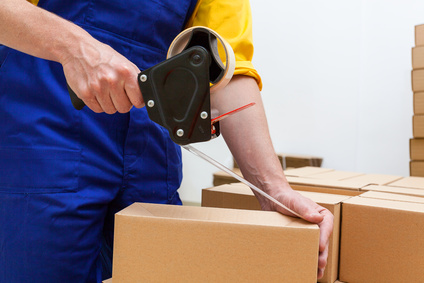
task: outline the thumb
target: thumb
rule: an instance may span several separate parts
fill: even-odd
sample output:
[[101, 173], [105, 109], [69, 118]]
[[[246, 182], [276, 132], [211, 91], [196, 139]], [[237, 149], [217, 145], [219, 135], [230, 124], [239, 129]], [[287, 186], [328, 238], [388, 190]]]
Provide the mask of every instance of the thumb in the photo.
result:
[[[324, 217], [320, 212], [321, 207], [311, 200], [303, 196], [296, 191], [291, 191], [279, 196], [278, 200], [290, 209], [296, 213], [300, 215], [301, 218], [309, 222], [317, 224], [321, 223], [323, 221]], [[284, 214], [294, 216], [294, 215], [281, 207], [276, 207], [276, 210]]]

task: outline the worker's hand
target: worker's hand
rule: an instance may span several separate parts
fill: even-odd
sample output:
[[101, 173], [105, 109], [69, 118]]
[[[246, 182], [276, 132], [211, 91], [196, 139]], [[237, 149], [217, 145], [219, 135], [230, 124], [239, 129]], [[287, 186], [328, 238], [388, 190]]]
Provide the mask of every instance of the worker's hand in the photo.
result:
[[[294, 190], [289, 189], [279, 191], [271, 196], [273, 197], [295, 212], [302, 216], [306, 220], [312, 223], [318, 224], [320, 229], [319, 250], [318, 273], [318, 279], [323, 278], [325, 267], [327, 262], [329, 239], [332, 233], [333, 227], [333, 221], [334, 217], [330, 211], [320, 206], [311, 200], [303, 196]], [[275, 210], [287, 215], [293, 215], [275, 204], [265, 199], [258, 197], [263, 210]]]
[[144, 106], [144, 102], [139, 88], [137, 82], [137, 76], [140, 71], [137, 67], [123, 56], [110, 47], [93, 39], [87, 42], [79, 43], [61, 63], [63, 67], [66, 79], [70, 87], [76, 94], [90, 109], [97, 113], [104, 112], [111, 114], [116, 112], [125, 113], [129, 111], [133, 106], [140, 108]]

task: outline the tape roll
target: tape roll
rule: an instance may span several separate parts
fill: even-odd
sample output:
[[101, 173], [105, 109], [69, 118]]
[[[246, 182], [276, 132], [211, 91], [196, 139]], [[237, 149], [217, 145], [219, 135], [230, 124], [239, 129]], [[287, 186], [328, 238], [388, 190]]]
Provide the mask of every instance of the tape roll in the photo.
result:
[[[213, 35], [221, 44], [224, 50], [226, 58], [225, 57], [225, 67], [219, 81], [213, 83], [210, 88], [210, 92], [212, 93], [219, 90], [223, 88], [228, 84], [232, 77], [234, 73], [235, 67], [235, 56], [233, 50], [228, 42], [217, 33], [213, 30], [209, 28], [201, 26], [194, 26], [183, 31], [175, 38], [168, 49], [167, 58], [170, 58], [184, 51], [191, 38], [192, 34], [195, 30], [203, 30], [208, 33]], [[224, 62], [218, 57], [222, 65], [224, 65]], [[214, 50], [218, 55], [218, 50]]]

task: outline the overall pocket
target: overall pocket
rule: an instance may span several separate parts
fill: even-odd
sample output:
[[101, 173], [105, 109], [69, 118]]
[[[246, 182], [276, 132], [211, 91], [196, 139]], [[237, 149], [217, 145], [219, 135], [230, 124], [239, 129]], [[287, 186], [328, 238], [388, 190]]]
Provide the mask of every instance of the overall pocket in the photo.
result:
[[75, 192], [78, 188], [78, 170], [81, 157], [81, 151], [77, 150], [54, 149], [36, 148], [20, 148], [0, 147], [0, 192], [17, 193], [48, 193]]

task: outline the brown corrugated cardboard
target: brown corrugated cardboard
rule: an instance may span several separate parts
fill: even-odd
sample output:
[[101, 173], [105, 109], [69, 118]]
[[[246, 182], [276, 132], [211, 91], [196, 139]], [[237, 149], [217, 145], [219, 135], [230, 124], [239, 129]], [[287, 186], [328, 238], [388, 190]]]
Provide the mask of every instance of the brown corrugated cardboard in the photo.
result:
[[[237, 182], [238, 182], [238, 180], [231, 176], [226, 173], [227, 172], [222, 171], [218, 171], [213, 174], [213, 185], [216, 186]], [[239, 168], [233, 168], [233, 171], [237, 174], [241, 176], [242, 176], [241, 172]]]
[[424, 160], [424, 139], [422, 138], [420, 139], [410, 139], [410, 159], [413, 160]]
[[415, 44], [416, 46], [420, 46], [424, 45], [424, 25], [416, 25], [415, 28]]
[[[311, 199], [327, 209], [334, 214], [334, 223], [333, 234], [330, 239], [329, 244], [329, 253], [326, 270], [325, 269], [324, 277], [317, 282], [333, 283], [337, 279], [338, 271], [339, 242], [340, 220], [340, 216], [341, 202], [351, 197], [347, 196], [301, 191], [299, 193]], [[236, 183], [202, 190], [202, 206], [226, 208], [234, 208], [251, 209], [255, 210], [260, 209], [259, 203], [250, 188], [245, 185], [240, 183]]]
[[423, 115], [424, 113], [424, 92], [415, 92], [413, 95], [413, 108], [414, 114], [419, 115]]
[[416, 138], [423, 138], [424, 136], [424, 115], [414, 115], [413, 118], [413, 137]]
[[308, 177], [299, 178], [287, 176], [287, 179], [291, 187], [296, 190], [303, 191], [308, 191], [325, 193], [345, 195], [354, 196], [361, 194], [361, 189], [369, 184], [366, 182], [363, 183], [355, 182], [350, 183], [349, 181], [345, 180], [342, 181], [338, 180], [334, 180], [316, 179]]
[[112, 283], [112, 278], [109, 279], [105, 280], [104, 279], [103, 283]]
[[179, 206], [137, 203], [117, 213], [115, 217], [115, 232], [113, 274], [113, 282], [218, 282], [223, 281], [236, 282], [316, 282], [319, 234], [318, 227], [300, 219], [284, 216], [276, 212]]
[[406, 177], [393, 182], [387, 184], [388, 186], [403, 187], [407, 188], [424, 189], [424, 178], [422, 177]]
[[404, 194], [400, 194], [387, 192], [379, 191], [367, 191], [360, 195], [363, 197], [381, 199], [396, 201], [410, 202], [417, 203], [421, 203], [423, 202], [423, 198], [421, 196], [417, 196]]
[[410, 176], [424, 177], [424, 161], [410, 161]]
[[373, 186], [368, 186], [363, 188], [362, 190], [365, 191], [372, 191], [389, 193], [396, 194], [409, 195], [411, 196], [424, 197], [424, 190], [422, 189], [417, 189], [407, 188], [388, 186], [379, 186], [371, 185]]
[[365, 185], [385, 185], [400, 179], [404, 177], [400, 176], [390, 175], [380, 174], [364, 174], [366, 175], [362, 175], [351, 178], [345, 179], [345, 181], [347, 181], [351, 184], [355, 184], [364, 186]]
[[412, 88], [413, 92], [417, 92], [424, 91], [424, 69], [419, 69], [417, 70], [412, 70], [411, 74], [412, 84]]
[[284, 156], [284, 160], [285, 168], [298, 168], [307, 166], [320, 167], [322, 163], [323, 159], [324, 158], [308, 155], [288, 154], [281, 154]]
[[406, 196], [392, 194], [393, 200], [387, 200], [387, 194], [383, 194], [379, 200], [377, 192], [368, 192], [359, 196], [351, 198], [342, 203], [342, 221], [339, 280], [349, 282], [422, 282], [424, 275], [424, 238], [422, 234], [424, 230], [424, 198], [416, 198], [418, 202], [411, 202], [399, 201]]
[[285, 170], [284, 172], [286, 176], [297, 177], [305, 177], [310, 176], [316, 174], [323, 173], [327, 172], [334, 171], [334, 169], [325, 168], [317, 167], [307, 166], [305, 167], [297, 168]]
[[415, 69], [423, 69], [424, 67], [424, 46], [421, 46], [417, 47], [413, 47], [412, 50], [411, 55], [412, 53], [412, 68]]
[[350, 178], [360, 176], [365, 174], [362, 173], [345, 171], [333, 170], [335, 171], [323, 172], [324, 173], [315, 174], [307, 176], [306, 177], [319, 179], [332, 180], [342, 180]]
[[205, 207], [230, 208], [237, 209], [261, 210], [261, 208], [259, 203], [251, 189], [245, 185], [240, 183], [235, 184], [227, 184], [214, 187], [202, 190], [202, 200], [201, 205]]

